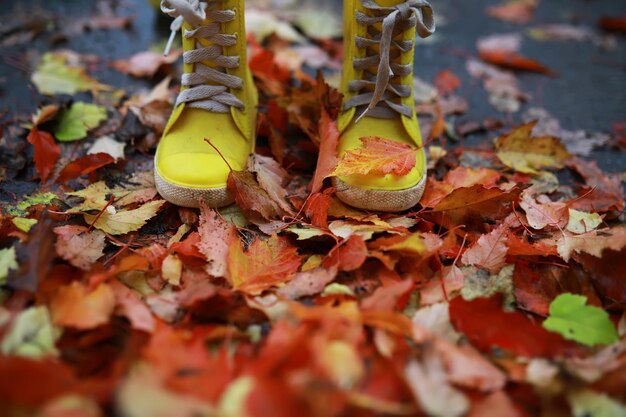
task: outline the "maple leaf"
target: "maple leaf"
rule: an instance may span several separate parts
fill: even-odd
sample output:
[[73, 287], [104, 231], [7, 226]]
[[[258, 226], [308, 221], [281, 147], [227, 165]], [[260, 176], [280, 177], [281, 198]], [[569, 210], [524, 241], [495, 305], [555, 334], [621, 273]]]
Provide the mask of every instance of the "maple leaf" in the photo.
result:
[[294, 300], [306, 296], [316, 295], [322, 292], [328, 284], [334, 280], [337, 274], [337, 269], [334, 267], [326, 268], [322, 267], [318, 267], [309, 270], [298, 272], [294, 275], [292, 279], [279, 289], [277, 290], [277, 294], [288, 299]]
[[238, 242], [238, 236], [236, 227], [222, 218], [217, 211], [210, 209], [204, 204], [200, 205], [201, 212], [198, 230], [200, 236], [200, 240], [197, 244], [198, 249], [206, 258], [208, 262], [206, 269], [207, 273], [215, 277], [226, 277], [228, 272], [228, 252], [233, 242]]
[[500, 172], [490, 169], [482, 167], [474, 168], [463, 166], [458, 166], [448, 172], [444, 178], [444, 182], [451, 185], [455, 188], [466, 187], [470, 187], [478, 184], [482, 185], [486, 188], [492, 188], [496, 186], [497, 182], [502, 176]]
[[82, 226], [70, 225], [56, 227], [52, 230], [57, 234], [56, 249], [58, 254], [64, 259], [74, 266], [83, 270], [89, 270], [94, 263], [103, 255], [103, 250], [106, 248], [105, 235], [102, 231], [96, 230], [89, 232], [88, 229]]
[[361, 175], [366, 175], [372, 173], [380, 175], [392, 174], [399, 176], [407, 175], [415, 166], [416, 162], [416, 152], [414, 148], [407, 144], [379, 137], [364, 137], [360, 139], [364, 147], [362, 148], [347, 151], [341, 158], [337, 166], [331, 175], [338, 176]]
[[368, 252], [365, 241], [361, 236], [355, 235], [351, 235], [334, 248], [329, 257], [323, 262], [323, 266], [327, 268], [333, 267], [337, 267], [339, 271], [352, 271], [361, 267], [367, 258]]
[[321, 192], [313, 193], [307, 200], [305, 207], [305, 214], [310, 220], [312, 225], [324, 229], [328, 229], [328, 214], [331, 203], [331, 195], [334, 191], [334, 188], [329, 188]]
[[100, 168], [115, 162], [114, 158], [110, 155], [105, 153], [99, 153], [87, 155], [72, 162], [65, 166], [58, 176], [57, 182], [63, 183], [95, 171]]
[[34, 158], [35, 166], [41, 178], [41, 182], [45, 182], [48, 178], [60, 156], [61, 152], [60, 148], [56, 143], [54, 139], [50, 133], [40, 130], [36, 127], [33, 127], [27, 137], [28, 142], [32, 144], [34, 148]]
[[92, 291], [89, 291], [85, 285], [77, 281], [75, 281], [70, 284], [60, 288], [51, 301], [50, 308], [54, 323], [61, 326], [74, 327], [80, 329], [90, 329], [108, 322], [116, 304], [114, 292], [107, 284], [101, 284]]
[[481, 235], [475, 244], [463, 253], [461, 260], [466, 265], [472, 265], [479, 266], [486, 269], [492, 273], [497, 273], [505, 264], [507, 251], [508, 225], [502, 224], [488, 234]]
[[440, 274], [440, 278], [433, 279], [420, 289], [420, 303], [423, 305], [429, 305], [437, 303], [447, 299], [452, 293], [463, 288], [465, 277], [462, 271], [455, 265], [444, 267]]
[[571, 156], [557, 138], [549, 136], [532, 137], [532, 131], [537, 122], [532, 122], [516, 128], [496, 140], [496, 154], [503, 163], [519, 172], [534, 174], [538, 174], [540, 169], [548, 167], [551, 168], [562, 168], [565, 160]]
[[297, 253], [297, 249], [289, 244], [287, 239], [274, 234], [267, 240], [255, 239], [246, 251], [238, 240], [231, 243], [228, 259], [229, 279], [235, 289], [251, 295], [257, 295], [271, 287], [290, 280], [301, 264], [301, 258]]
[[109, 234], [116, 235], [124, 234], [138, 230], [145, 225], [147, 221], [156, 215], [158, 211], [165, 202], [165, 200], [157, 200], [145, 204], [138, 208], [131, 210], [124, 210], [111, 213], [105, 210], [98, 215], [94, 215], [85, 213], [83, 214], [85, 222]]
[[147, 305], [143, 302], [139, 293], [127, 287], [117, 280], [112, 280], [109, 284], [115, 295], [116, 301], [116, 305], [115, 314], [124, 316], [129, 320], [132, 328], [152, 333], [156, 326], [156, 321]]

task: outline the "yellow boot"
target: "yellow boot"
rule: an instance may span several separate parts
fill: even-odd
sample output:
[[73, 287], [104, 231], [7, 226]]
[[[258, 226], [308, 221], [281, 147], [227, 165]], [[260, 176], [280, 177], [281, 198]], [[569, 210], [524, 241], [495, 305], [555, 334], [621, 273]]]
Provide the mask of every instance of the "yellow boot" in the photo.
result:
[[344, 0], [344, 41], [345, 57], [341, 89], [344, 96], [342, 111], [337, 122], [341, 133], [338, 150], [340, 156], [347, 151], [362, 147], [361, 137], [380, 137], [404, 143], [415, 148], [416, 165], [406, 176], [386, 175], [353, 175], [333, 178], [338, 197], [346, 203], [362, 209], [393, 212], [405, 210], [414, 206], [422, 196], [426, 178], [426, 159], [415, 111], [413, 88], [413, 67], [416, 32], [423, 38], [435, 31], [434, 16], [431, 6], [423, 0]]
[[[242, 170], [255, 144], [256, 114], [257, 95], [246, 59], [246, 36], [244, 22], [244, 0], [161, 0], [161, 9], [175, 19], [172, 25], [172, 36], [182, 28], [184, 69], [181, 91], [172, 114], [157, 149], [155, 157], [155, 176], [157, 188], [162, 197], [175, 204], [188, 207], [197, 207], [201, 199], [211, 207], [220, 207], [230, 204], [233, 200], [225, 187], [230, 169]], [[209, 139], [214, 146], [209, 145], [204, 139]]]

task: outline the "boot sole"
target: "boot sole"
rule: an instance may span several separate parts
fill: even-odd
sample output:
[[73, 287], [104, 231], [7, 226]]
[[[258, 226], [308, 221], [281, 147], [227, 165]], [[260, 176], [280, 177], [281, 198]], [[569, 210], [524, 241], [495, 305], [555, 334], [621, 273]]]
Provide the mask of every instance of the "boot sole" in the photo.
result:
[[204, 201], [210, 208], [220, 208], [232, 204], [234, 200], [228, 191], [226, 187], [210, 188], [194, 188], [177, 185], [164, 180], [155, 169], [155, 182], [157, 190], [162, 197], [171, 203], [179, 206], [193, 208], [199, 208], [200, 201]]
[[353, 207], [366, 210], [386, 212], [398, 212], [410, 209], [418, 203], [422, 196], [425, 188], [427, 175], [425, 174], [418, 184], [410, 188], [402, 190], [392, 190], [366, 189], [348, 185], [337, 177], [332, 178], [333, 186], [337, 189], [336, 194], [339, 199], [345, 203]]

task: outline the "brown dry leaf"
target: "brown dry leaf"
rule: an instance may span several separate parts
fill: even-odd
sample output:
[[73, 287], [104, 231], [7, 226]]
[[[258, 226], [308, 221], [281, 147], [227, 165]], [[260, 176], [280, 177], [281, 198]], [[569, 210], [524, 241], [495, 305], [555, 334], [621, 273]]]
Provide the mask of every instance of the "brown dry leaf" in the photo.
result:
[[83, 270], [89, 270], [96, 261], [103, 256], [103, 251], [106, 247], [105, 234], [98, 230], [89, 231], [86, 227], [74, 225], [67, 225], [54, 228], [54, 232], [57, 234], [56, 249], [57, 253], [71, 264], [76, 267]]
[[532, 131], [536, 123], [535, 121], [516, 128], [510, 132], [500, 137], [496, 140], [496, 154], [503, 163], [519, 172], [534, 174], [539, 174], [539, 170], [546, 168], [562, 168], [566, 159], [571, 156], [557, 138], [549, 136], [536, 137], [532, 137]]
[[283, 185], [287, 182], [288, 174], [272, 157], [267, 157], [257, 154], [252, 154], [248, 162], [248, 170], [256, 174], [259, 185], [264, 189], [274, 202], [278, 204], [285, 213], [293, 214], [293, 210], [291, 206], [287, 201], [287, 192]]
[[281, 217], [285, 213], [280, 205], [272, 199], [264, 189], [258, 183], [253, 173], [245, 171], [231, 171], [228, 178], [227, 186], [234, 198], [237, 204], [244, 212], [249, 219], [258, 219], [259, 216], [265, 220], [269, 220]]
[[83, 284], [77, 281], [75, 281], [70, 284], [60, 288], [53, 298], [50, 305], [52, 317], [54, 323], [61, 326], [74, 327], [80, 329], [90, 329], [107, 323], [114, 310], [116, 303], [115, 295], [111, 287], [103, 283], [91, 291]]

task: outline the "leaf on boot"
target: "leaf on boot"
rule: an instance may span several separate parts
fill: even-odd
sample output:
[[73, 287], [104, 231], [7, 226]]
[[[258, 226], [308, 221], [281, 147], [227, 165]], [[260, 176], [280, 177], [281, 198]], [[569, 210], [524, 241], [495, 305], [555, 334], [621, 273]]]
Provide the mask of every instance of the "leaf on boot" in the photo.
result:
[[364, 137], [360, 139], [363, 144], [363, 148], [347, 151], [341, 158], [336, 168], [331, 174], [337, 176], [362, 175], [366, 175], [371, 173], [381, 175], [391, 174], [399, 176], [407, 175], [416, 164], [416, 149], [404, 143], [378, 137]]

